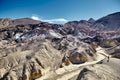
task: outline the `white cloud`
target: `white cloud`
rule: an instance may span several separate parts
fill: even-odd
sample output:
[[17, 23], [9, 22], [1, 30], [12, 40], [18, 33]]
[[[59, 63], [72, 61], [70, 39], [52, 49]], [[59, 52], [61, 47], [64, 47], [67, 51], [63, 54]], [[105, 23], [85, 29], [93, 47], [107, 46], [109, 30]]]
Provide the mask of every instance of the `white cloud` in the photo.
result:
[[31, 18], [35, 20], [40, 20], [40, 18], [36, 16], [32, 16]]
[[60, 18], [56, 19], [44, 20], [43, 21], [52, 23], [61, 22], [67, 22], [67, 20], [63, 18]]
[[31, 18], [35, 20], [39, 20], [44, 22], [55, 23], [64, 23], [68, 22], [68, 20], [63, 18], [52, 19], [46, 20], [47, 19], [42, 19], [36, 16], [32, 16]]

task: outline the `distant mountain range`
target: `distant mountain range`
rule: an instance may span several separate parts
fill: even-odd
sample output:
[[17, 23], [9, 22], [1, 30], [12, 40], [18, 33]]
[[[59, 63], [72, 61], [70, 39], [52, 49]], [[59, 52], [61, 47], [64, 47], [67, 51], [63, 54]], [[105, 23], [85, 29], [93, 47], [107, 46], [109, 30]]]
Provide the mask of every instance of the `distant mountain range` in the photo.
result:
[[103, 17], [97, 20], [95, 20], [92, 18], [91, 18], [88, 20], [72, 21], [68, 22], [64, 24], [52, 24], [47, 22], [37, 21], [39, 20], [34, 20], [30, 18], [26, 18], [16, 19], [13, 20], [9, 18], [0, 18], [0, 28], [10, 29], [8, 28], [12, 27], [16, 27], [15, 28], [19, 27], [20, 29], [23, 28], [19, 26], [24, 26], [24, 30], [26, 27], [27, 29], [26, 31], [30, 31], [28, 30], [30, 27], [30, 29], [32, 28], [33, 29], [37, 27], [41, 27], [48, 28], [55, 30], [55, 31], [65, 35], [66, 34], [72, 34], [74, 36], [79, 36], [77, 37], [82, 38], [93, 37], [99, 34], [100, 35], [104, 37], [111, 38], [120, 37], [120, 12], [116, 12], [118, 13], [114, 13]]
[[116, 30], [114, 31], [119, 30], [120, 30], [120, 12], [116, 12], [118, 13], [114, 13], [103, 17], [97, 20], [95, 20], [91, 18], [87, 21], [87, 20], [73, 21], [66, 23], [67, 24], [70, 26], [70, 25], [73, 26], [77, 26], [81, 27], [79, 26], [84, 27], [82, 26], [87, 27], [85, 26], [98, 30], [111, 31]]
[[114, 13], [101, 18], [96, 21], [95, 20], [95, 24], [99, 23], [100, 24], [103, 26], [102, 29], [103, 30], [120, 30], [120, 12], [116, 12], [118, 13]]
[[[88, 20], [73, 21], [68, 22], [63, 25], [63, 26], [76, 27], [82, 27], [91, 28], [96, 30], [113, 31], [114, 29], [114, 31], [118, 30], [116, 31], [120, 30], [120, 12], [116, 12], [116, 13], [111, 14], [103, 17], [97, 20], [95, 20], [92, 18], [91, 18]], [[0, 18], [0, 27], [14, 26], [22, 24], [22, 25], [31, 24], [37, 24], [41, 22], [41, 21], [34, 20], [30, 18], [26, 18], [16, 19], [13, 20], [8, 18]]]

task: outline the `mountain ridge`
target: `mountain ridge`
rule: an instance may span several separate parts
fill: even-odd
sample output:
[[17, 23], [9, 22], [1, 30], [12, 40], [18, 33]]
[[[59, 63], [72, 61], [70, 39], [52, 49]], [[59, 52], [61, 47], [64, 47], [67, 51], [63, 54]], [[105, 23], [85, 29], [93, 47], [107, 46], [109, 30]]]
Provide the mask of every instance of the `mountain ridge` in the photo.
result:
[[[92, 18], [91, 18], [88, 20], [73, 21], [70, 21], [64, 24], [61, 24], [66, 26], [66, 24], [67, 24], [74, 27], [75, 26], [80, 26], [78, 27], [82, 26], [86, 27], [86, 26], [91, 28], [94, 29], [98, 30], [102, 31], [100, 30], [109, 31], [116, 31], [120, 30], [120, 12], [115, 12], [117, 13], [113, 13], [105, 16], [96, 20], [95, 20]], [[16, 19], [4, 18], [0, 18], [0, 26], [5, 27], [10, 26], [14, 26], [24, 24], [22, 25], [31, 24], [38, 24], [42, 22], [43, 21], [35, 20], [34, 20], [30, 18], [22, 18]], [[3, 23], [5, 24], [2, 24]]]

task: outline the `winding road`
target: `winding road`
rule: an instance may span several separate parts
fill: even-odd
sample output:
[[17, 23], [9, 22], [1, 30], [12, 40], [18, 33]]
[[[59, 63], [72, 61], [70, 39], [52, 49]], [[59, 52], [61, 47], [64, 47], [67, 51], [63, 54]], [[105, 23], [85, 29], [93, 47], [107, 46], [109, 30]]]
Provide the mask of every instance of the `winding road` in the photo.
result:
[[[70, 64], [69, 66], [65, 66], [62, 68], [60, 68], [55, 71], [57, 75], [56, 78], [56, 80], [67, 80], [73, 77], [78, 74], [79, 74], [80, 70], [84, 69], [83, 68], [83, 67], [96, 64], [103, 60], [104, 60], [104, 59], [109, 57], [108, 53], [107, 55], [105, 50], [106, 49], [104, 49], [100, 47], [96, 48], [97, 53], [96, 51], [96, 54], [97, 56], [95, 61], [87, 62], [86, 62], [82, 64], [76, 65]], [[35, 80], [50, 80], [49, 77], [51, 76], [55, 76], [51, 74], [53, 73], [51, 73], [49, 74], [48, 72], [48, 75], [43, 76], [40, 78]]]

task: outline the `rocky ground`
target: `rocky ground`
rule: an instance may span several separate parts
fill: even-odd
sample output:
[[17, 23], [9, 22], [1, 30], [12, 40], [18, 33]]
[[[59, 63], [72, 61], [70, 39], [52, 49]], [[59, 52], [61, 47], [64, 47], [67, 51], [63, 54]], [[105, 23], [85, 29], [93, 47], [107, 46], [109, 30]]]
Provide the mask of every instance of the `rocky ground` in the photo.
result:
[[[112, 30], [113, 28], [111, 24], [108, 24], [105, 25], [104, 17], [100, 19], [95, 21], [96, 20], [91, 19], [87, 21], [86, 20], [76, 21], [72, 21], [62, 25], [63, 24], [52, 24], [45, 22], [33, 20], [29, 18], [17, 19], [14, 20], [10, 19], [0, 19], [0, 80], [120, 80], [120, 69], [119, 71], [120, 63], [120, 37], [119, 28], [117, 31], [116, 29]], [[109, 22], [113, 21], [111, 17], [112, 15], [116, 21], [119, 22], [119, 18], [117, 16], [120, 14], [118, 13], [114, 14], [113, 14], [106, 16], [108, 21]], [[110, 29], [105, 29], [109, 25], [110, 25]], [[118, 28], [118, 24], [120, 23], [115, 24]], [[111, 23], [114, 24], [114, 22]]]

